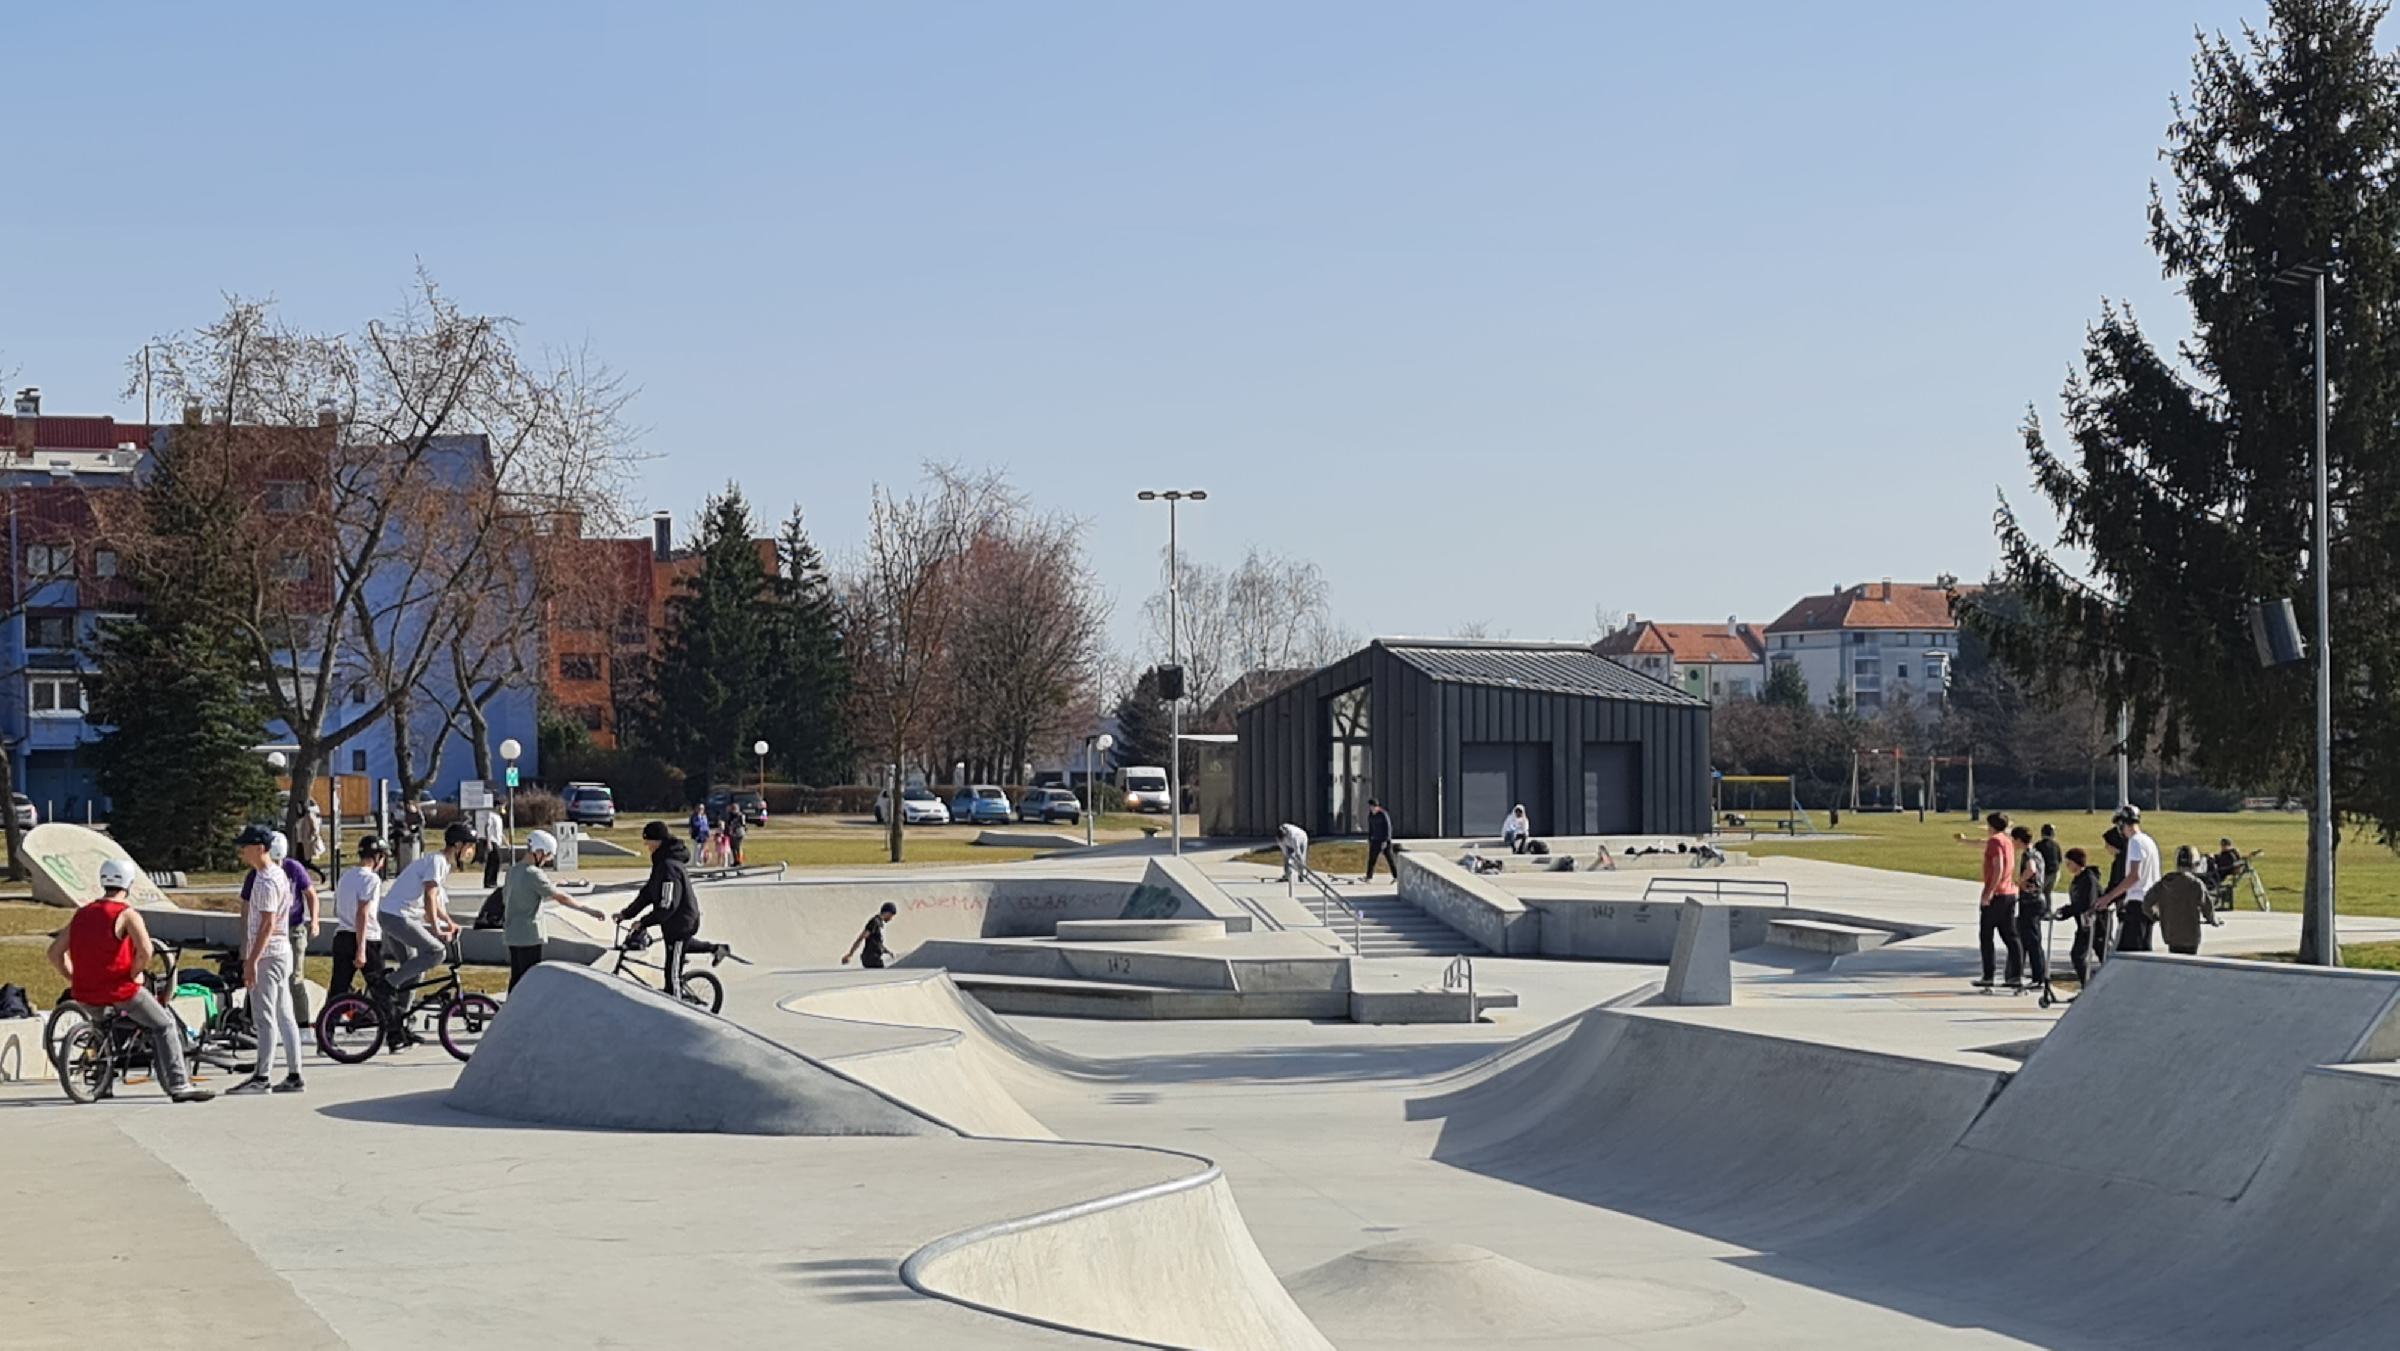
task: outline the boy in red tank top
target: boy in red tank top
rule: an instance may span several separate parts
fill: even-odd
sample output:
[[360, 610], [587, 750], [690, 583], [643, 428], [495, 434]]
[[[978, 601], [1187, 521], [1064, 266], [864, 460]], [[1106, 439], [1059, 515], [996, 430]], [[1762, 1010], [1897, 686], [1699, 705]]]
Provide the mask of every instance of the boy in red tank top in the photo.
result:
[[103, 895], [81, 907], [47, 950], [50, 963], [69, 982], [71, 999], [95, 1012], [115, 1007], [150, 1033], [157, 1081], [173, 1102], [206, 1101], [215, 1094], [191, 1086], [182, 1052], [180, 1027], [161, 1003], [142, 985], [141, 974], [154, 953], [142, 916], [125, 901], [134, 878], [131, 864], [111, 858], [100, 866]]

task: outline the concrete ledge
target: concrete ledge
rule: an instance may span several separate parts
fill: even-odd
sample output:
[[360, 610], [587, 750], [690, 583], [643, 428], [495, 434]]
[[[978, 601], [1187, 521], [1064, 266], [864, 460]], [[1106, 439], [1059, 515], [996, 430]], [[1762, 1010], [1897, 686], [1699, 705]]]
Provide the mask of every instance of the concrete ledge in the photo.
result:
[[1062, 920], [1057, 927], [1056, 938], [1061, 942], [1106, 943], [1113, 942], [1203, 941], [1225, 938], [1225, 923], [1214, 919], [1118, 919], [1114, 920]]
[[1190, 861], [1179, 858], [1153, 859], [1146, 869], [1141, 883], [1127, 900], [1120, 918], [1210, 918], [1220, 921], [1226, 933], [1245, 933], [1260, 929], [1284, 928], [1259, 908], [1233, 898]]
[[1405, 990], [1353, 990], [1350, 1000], [1350, 1020], [1366, 1024], [1467, 1023], [1479, 1021], [1484, 1010], [1517, 1007], [1518, 995], [1504, 990], [1477, 990], [1471, 998], [1465, 990], [1447, 990], [1437, 987]]
[[1087, 847], [1082, 837], [1052, 832], [982, 830], [972, 842], [978, 846], [1056, 850], [1079, 850]]
[[1807, 918], [1775, 918], [1768, 924], [1768, 942], [1797, 950], [1838, 956], [1851, 955], [1882, 946], [1891, 940], [1892, 935], [1886, 930]]
[[1351, 1016], [1349, 990], [1288, 990], [1282, 991], [1212, 990], [1121, 982], [960, 973], [952, 972], [952, 982], [992, 1012], [1022, 1016], [1052, 1016], [1129, 1020], [1244, 1019], [1343, 1019]]
[[1444, 859], [1414, 849], [1395, 854], [1399, 897], [1499, 955], [1533, 954], [1542, 951], [1541, 918], [1517, 898]]
[[644, 987], [588, 969], [551, 961], [528, 972], [449, 1093], [450, 1105], [475, 1114], [540, 1124], [617, 1130], [775, 1135], [950, 1135], [951, 1129], [812, 1059]]

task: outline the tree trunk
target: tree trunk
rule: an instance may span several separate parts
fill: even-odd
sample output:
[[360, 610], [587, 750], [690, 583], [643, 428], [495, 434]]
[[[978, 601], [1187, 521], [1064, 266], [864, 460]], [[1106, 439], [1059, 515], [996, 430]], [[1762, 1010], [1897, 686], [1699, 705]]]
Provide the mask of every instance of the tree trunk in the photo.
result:
[[903, 829], [902, 784], [903, 776], [899, 751], [895, 747], [889, 761], [887, 811], [887, 843], [890, 862], [897, 864], [903, 861]]
[[326, 751], [315, 738], [298, 739], [297, 749], [288, 767], [291, 785], [285, 808], [282, 830], [288, 838], [297, 838], [297, 826], [313, 791], [314, 782], [319, 775], [318, 764]]
[[4, 744], [0, 744], [0, 804], [5, 804], [5, 832], [7, 851], [7, 878], [12, 881], [22, 881], [26, 876], [22, 859], [23, 838], [14, 802], [15, 785], [13, 755]]
[[[2324, 930], [2319, 920], [2319, 908], [2315, 899], [2322, 894], [2339, 895], [2332, 890], [2334, 878], [2319, 876], [2317, 843], [2319, 823], [2313, 810], [2310, 815], [2309, 842], [2303, 896], [2303, 923], [2298, 959], [2301, 964], [2335, 967], [2341, 965], [2337, 934]], [[2338, 848], [2339, 830], [2334, 831], [2335, 844]]]

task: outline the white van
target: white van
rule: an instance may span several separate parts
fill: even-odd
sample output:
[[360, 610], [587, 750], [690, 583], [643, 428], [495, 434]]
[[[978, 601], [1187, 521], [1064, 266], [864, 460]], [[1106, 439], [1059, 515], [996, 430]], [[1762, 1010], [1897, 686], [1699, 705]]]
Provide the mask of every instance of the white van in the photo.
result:
[[1126, 810], [1136, 812], [1168, 813], [1172, 805], [1171, 791], [1166, 768], [1134, 766], [1121, 769], [1119, 773], [1119, 786], [1123, 791]]

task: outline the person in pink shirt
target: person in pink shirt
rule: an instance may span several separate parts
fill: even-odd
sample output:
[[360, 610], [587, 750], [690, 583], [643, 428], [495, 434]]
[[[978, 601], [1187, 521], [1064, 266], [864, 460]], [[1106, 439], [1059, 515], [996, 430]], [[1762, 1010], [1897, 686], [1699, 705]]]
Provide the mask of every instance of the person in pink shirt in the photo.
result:
[[2010, 820], [2004, 813], [1994, 812], [1985, 818], [1989, 833], [1984, 846], [1981, 897], [1979, 905], [1979, 943], [1982, 973], [1974, 985], [1985, 990], [1995, 986], [1995, 935], [2007, 953], [2008, 988], [2021, 990], [2024, 953], [2017, 931], [2018, 875], [2015, 844], [2010, 835]]

